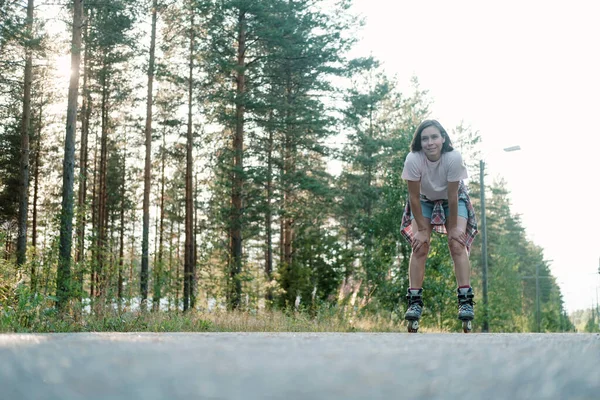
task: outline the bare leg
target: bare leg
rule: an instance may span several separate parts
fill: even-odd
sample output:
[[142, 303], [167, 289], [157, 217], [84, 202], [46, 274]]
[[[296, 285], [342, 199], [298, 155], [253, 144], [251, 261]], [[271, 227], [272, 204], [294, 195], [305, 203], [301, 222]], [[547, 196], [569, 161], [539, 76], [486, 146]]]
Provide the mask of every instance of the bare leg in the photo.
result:
[[[455, 240], [448, 243], [451, 256], [454, 264], [455, 274], [458, 286], [470, 286], [470, 271], [471, 273], [470, 263], [465, 246]], [[467, 219], [459, 216], [457, 219], [457, 226], [462, 232], [466, 232]]]
[[[411, 254], [409, 266], [409, 282], [410, 288], [422, 288], [423, 282], [424, 281], [425, 265], [430, 247], [430, 243], [422, 246], [417, 253], [413, 252]], [[430, 219], [425, 218], [425, 221], [428, 228], [428, 237], [431, 238], [432, 227], [430, 223]], [[414, 233], [418, 230], [415, 220], [412, 220], [412, 227]]]

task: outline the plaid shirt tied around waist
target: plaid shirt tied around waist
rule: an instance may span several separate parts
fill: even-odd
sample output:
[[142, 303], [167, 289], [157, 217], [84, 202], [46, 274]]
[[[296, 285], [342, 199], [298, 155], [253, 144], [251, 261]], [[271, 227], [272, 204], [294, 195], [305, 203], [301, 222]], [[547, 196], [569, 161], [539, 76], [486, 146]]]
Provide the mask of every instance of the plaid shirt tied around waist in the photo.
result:
[[[475, 212], [468, 194], [467, 188], [462, 181], [459, 182], [458, 199], [463, 200], [466, 204], [468, 214], [466, 230], [466, 240], [465, 245], [468, 253], [470, 253], [470, 248], [475, 237], [478, 232]], [[431, 223], [433, 226], [433, 230], [441, 234], [448, 234], [445, 225], [446, 221], [446, 217], [443, 205], [447, 200], [443, 199], [434, 201], [428, 200], [425, 196], [421, 195], [420, 200], [433, 205]], [[407, 199], [404, 213], [402, 218], [401, 233], [411, 245], [414, 235], [411, 222], [411, 216], [410, 199]]]

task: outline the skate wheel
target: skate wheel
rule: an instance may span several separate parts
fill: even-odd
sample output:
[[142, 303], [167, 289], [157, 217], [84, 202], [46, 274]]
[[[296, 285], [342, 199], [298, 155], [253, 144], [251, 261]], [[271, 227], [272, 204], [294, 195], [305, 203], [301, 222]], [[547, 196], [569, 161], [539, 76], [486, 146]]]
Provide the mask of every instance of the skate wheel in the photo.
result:
[[462, 322], [463, 332], [466, 333], [470, 333], [472, 329], [472, 322], [471, 320], [467, 320]]
[[417, 333], [419, 326], [419, 321], [417, 320], [408, 320], [407, 323], [408, 332], [411, 333]]

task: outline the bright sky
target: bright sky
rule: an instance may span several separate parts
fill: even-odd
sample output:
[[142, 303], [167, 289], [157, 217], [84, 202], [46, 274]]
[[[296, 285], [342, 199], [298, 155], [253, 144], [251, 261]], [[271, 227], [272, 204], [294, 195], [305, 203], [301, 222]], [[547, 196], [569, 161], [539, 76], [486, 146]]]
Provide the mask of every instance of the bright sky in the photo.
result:
[[[432, 113], [449, 131], [462, 121], [481, 133], [490, 182], [493, 177], [504, 177], [512, 194], [513, 211], [521, 214], [529, 238], [542, 248], [563, 293], [567, 312], [591, 307], [600, 289], [600, 236], [597, 225], [599, 176], [600, 142], [596, 117], [600, 108], [600, 59], [598, 51], [600, 3], [594, 0], [460, 1], [355, 0], [354, 10], [367, 19], [356, 55], [372, 55], [382, 61], [387, 74], [397, 76], [402, 91], [409, 93], [410, 77], [416, 76], [433, 101]], [[522, 151], [503, 153], [502, 148], [520, 144]]]

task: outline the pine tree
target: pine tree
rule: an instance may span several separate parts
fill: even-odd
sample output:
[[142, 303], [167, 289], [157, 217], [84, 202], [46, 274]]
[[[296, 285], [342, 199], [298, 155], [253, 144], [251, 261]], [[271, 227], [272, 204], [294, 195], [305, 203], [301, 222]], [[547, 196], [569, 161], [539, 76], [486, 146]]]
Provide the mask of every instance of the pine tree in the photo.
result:
[[[364, 278], [365, 300], [368, 304], [372, 292], [376, 284], [376, 265], [380, 263], [374, 258], [376, 250], [374, 220], [378, 211], [377, 204], [380, 194], [383, 149], [391, 135], [388, 129], [394, 122], [390, 109], [400, 109], [399, 99], [394, 99], [393, 86], [382, 74], [377, 72], [378, 63], [371, 59], [357, 60], [350, 64], [355, 77], [363, 80], [362, 86], [356, 83], [348, 95], [348, 108], [344, 113], [349, 131], [348, 136], [349, 145], [346, 150], [346, 159], [351, 165], [342, 180], [348, 184], [347, 191], [343, 196], [354, 209], [353, 211], [345, 211], [344, 215], [351, 215], [354, 221], [348, 230], [355, 235], [355, 240], [360, 249], [360, 263]], [[391, 103], [387, 109], [386, 102]]]
[[77, 201], [76, 228], [77, 246], [75, 254], [75, 261], [77, 270], [75, 277], [77, 283], [75, 289], [77, 296], [81, 301], [83, 297], [84, 275], [85, 238], [87, 215], [88, 167], [88, 141], [90, 126], [92, 107], [92, 102], [90, 86], [91, 66], [91, 55], [89, 35], [89, 27], [93, 18], [93, 11], [85, 6], [83, 11], [87, 22], [84, 26], [82, 31], [84, 47], [82, 101], [81, 133], [80, 138], [78, 197]]
[[75, 132], [77, 116], [77, 106], [79, 83], [83, 15], [82, 0], [74, 0], [73, 7], [73, 27], [71, 53], [71, 75], [68, 98], [67, 117], [63, 171], [62, 208], [61, 209], [59, 262], [57, 278], [57, 305], [59, 309], [64, 309], [71, 295], [71, 255], [73, 208], [73, 200], [75, 141]]
[[[0, 213], [0, 220], [5, 228], [3, 243], [5, 247], [4, 257], [9, 260], [14, 254], [14, 236], [24, 238], [25, 231], [19, 232], [19, 221], [23, 215], [19, 208], [24, 204], [22, 194], [24, 187], [22, 164], [23, 157], [21, 151], [23, 138], [24, 108], [24, 101], [23, 96], [26, 90], [24, 76], [27, 55], [31, 53], [33, 45], [33, 30], [27, 18], [26, 8], [16, 2], [3, 2], [0, 6], [0, 67], [3, 71], [0, 75]], [[24, 257], [24, 249], [19, 253]]]
[[91, 25], [88, 32], [88, 42], [85, 46], [90, 46], [90, 52], [94, 57], [89, 60], [95, 66], [92, 70], [94, 97], [99, 98], [99, 102], [95, 106], [100, 117], [100, 137], [96, 145], [99, 156], [94, 158], [96, 165], [94, 176], [94, 194], [92, 212], [93, 243], [92, 248], [92, 296], [106, 300], [109, 282], [108, 278], [113, 266], [109, 257], [112, 231], [109, 225], [108, 184], [107, 178], [108, 174], [109, 148], [119, 122], [111, 112], [120, 108], [131, 92], [130, 77], [126, 76], [123, 66], [132, 58], [135, 39], [131, 31], [135, 21], [136, 5], [117, 0], [107, 2], [90, 4], [93, 16], [90, 20]]
[[142, 251], [140, 286], [142, 303], [142, 308], [145, 309], [148, 295], [149, 259], [148, 255], [149, 231], [149, 210], [150, 198], [151, 176], [151, 155], [152, 133], [152, 116], [153, 94], [153, 88], [155, 69], [156, 30], [158, 6], [157, 0], [153, 0], [151, 11], [152, 18], [151, 39], [149, 54], [149, 63], [147, 73], [147, 78], [146, 118], [145, 129], [145, 157], [144, 180], [143, 213]]
[[195, 306], [195, 274], [196, 270], [195, 263], [194, 211], [193, 186], [193, 139], [194, 135], [193, 128], [193, 92], [195, 61], [195, 34], [196, 28], [194, 15], [196, 11], [192, 8], [190, 12], [189, 57], [189, 72], [187, 84], [188, 88], [188, 97], [187, 101], [188, 111], [186, 139], [186, 161], [185, 184], [185, 245], [184, 268], [184, 311]]
[[[46, 155], [48, 151], [48, 135], [47, 131], [51, 123], [49, 108], [57, 102], [58, 94], [52, 84], [53, 68], [38, 65], [34, 72], [32, 87], [32, 122], [31, 153], [31, 171], [32, 175], [30, 184], [32, 185], [31, 224], [31, 245], [34, 250], [32, 259], [30, 263], [30, 287], [32, 293], [37, 293], [38, 269], [44, 249], [39, 247], [39, 226], [44, 217], [42, 208], [40, 203], [43, 197], [43, 189], [45, 178], [43, 171], [47, 164]], [[47, 48], [47, 43], [41, 42], [41, 48]]]
[[277, 173], [266, 175], [276, 177], [269, 185], [279, 193], [278, 211], [280, 226], [280, 262], [279, 270], [280, 282], [286, 293], [281, 304], [293, 304], [299, 289], [288, 285], [296, 281], [284, 275], [296, 276], [303, 260], [296, 259], [294, 243], [309, 213], [302, 213], [306, 199], [312, 199], [316, 205], [332, 194], [328, 191], [329, 178], [325, 170], [325, 159], [328, 150], [324, 143], [325, 139], [332, 134], [333, 120], [331, 110], [323, 99], [333, 96], [332, 77], [342, 73], [340, 68], [344, 61], [344, 54], [353, 40], [345, 35], [350, 26], [346, 19], [346, 4], [326, 11], [305, 1], [274, 1], [270, 5], [264, 39], [261, 43], [265, 55], [263, 76], [253, 82], [253, 86], [265, 82], [268, 90], [257, 90], [256, 101], [259, 120], [266, 132], [273, 139], [271, 155], [263, 158], [271, 159], [270, 164], [277, 166]]
[[26, 262], [27, 240], [28, 207], [29, 191], [29, 166], [30, 162], [29, 157], [30, 151], [29, 144], [31, 132], [31, 89], [33, 78], [33, 70], [32, 61], [33, 53], [32, 44], [33, 40], [34, 8], [34, 0], [28, 0], [27, 7], [27, 17], [25, 27], [28, 41], [25, 45], [26, 53], [26, 57], [24, 77], [23, 114], [22, 113], [21, 136], [20, 180], [19, 201], [19, 216], [17, 246], [17, 266], [23, 268]]
[[[210, 97], [213, 102], [212, 114], [230, 136], [230, 144], [223, 154], [229, 157], [228, 167], [220, 166], [229, 177], [230, 203], [227, 227], [229, 243], [228, 270], [229, 278], [227, 296], [229, 308], [236, 309], [241, 305], [242, 285], [240, 279], [243, 261], [243, 248], [242, 237], [244, 216], [242, 211], [245, 204], [244, 195], [245, 176], [244, 165], [244, 142], [247, 125], [248, 102], [252, 95], [249, 89], [248, 82], [256, 73], [261, 54], [257, 51], [257, 44], [262, 40], [261, 31], [265, 19], [261, 19], [266, 1], [249, 2], [237, 0], [229, 0], [217, 3], [212, 10], [212, 17], [207, 24], [209, 41], [204, 59], [204, 70], [215, 72], [209, 78], [211, 89]], [[232, 45], [230, 37], [235, 38]]]

